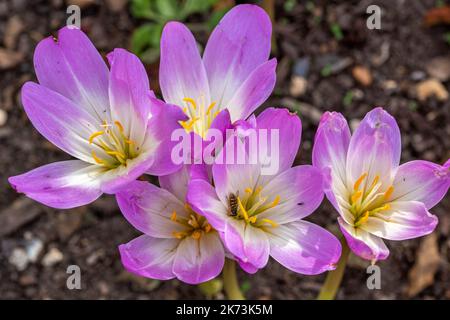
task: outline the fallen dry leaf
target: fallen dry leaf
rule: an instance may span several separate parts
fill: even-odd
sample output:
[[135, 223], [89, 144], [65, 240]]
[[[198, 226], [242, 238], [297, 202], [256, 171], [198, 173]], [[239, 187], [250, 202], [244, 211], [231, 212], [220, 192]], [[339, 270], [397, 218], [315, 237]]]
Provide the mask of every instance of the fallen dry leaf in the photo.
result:
[[450, 5], [449, 5], [442, 7], [434, 8], [430, 10], [425, 14], [424, 21], [425, 25], [430, 27], [441, 24], [450, 24]]
[[434, 96], [441, 101], [446, 101], [449, 96], [448, 92], [441, 82], [436, 79], [428, 79], [423, 81], [422, 81], [416, 85], [416, 92], [417, 96], [420, 101], [426, 101], [428, 97]]
[[440, 257], [436, 234], [432, 233], [423, 239], [416, 253], [416, 260], [414, 265], [410, 271], [408, 276], [409, 280], [409, 284], [407, 290], [408, 297], [414, 297], [423, 290], [434, 282], [434, 277], [440, 265]]
[[16, 66], [22, 61], [24, 57], [22, 53], [3, 48], [0, 48], [0, 70], [8, 69]]
[[15, 15], [17, 16], [12, 16], [8, 21], [6, 26], [4, 38], [4, 44], [6, 48], [10, 49], [14, 49], [15, 45], [16, 44], [18, 35], [24, 30], [24, 25], [22, 21], [19, 16]]

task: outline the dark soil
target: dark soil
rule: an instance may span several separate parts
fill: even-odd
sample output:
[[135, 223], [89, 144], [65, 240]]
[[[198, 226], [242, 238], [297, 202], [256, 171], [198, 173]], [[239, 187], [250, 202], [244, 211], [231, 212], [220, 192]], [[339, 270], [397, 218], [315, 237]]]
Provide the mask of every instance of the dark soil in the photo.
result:
[[[299, 112], [303, 126], [303, 140], [297, 163], [310, 163], [313, 137], [321, 114], [327, 110], [343, 112], [353, 127], [373, 106], [383, 106], [398, 120], [402, 134], [403, 147], [402, 163], [413, 159], [424, 159], [440, 163], [446, 162], [450, 155], [450, 100], [440, 101], [433, 97], [423, 102], [417, 99], [414, 88], [418, 81], [430, 78], [425, 68], [432, 58], [449, 54], [449, 45], [443, 38], [449, 26], [424, 27], [423, 15], [438, 1], [372, 1], [319, 1], [314, 7], [302, 1], [291, 8], [282, 1], [276, 1], [274, 31], [276, 42], [274, 54], [279, 60], [276, 92], [264, 106], [283, 106]], [[121, 216], [112, 197], [106, 196], [89, 206], [67, 211], [55, 210], [28, 200], [14, 191], [7, 182], [7, 178], [51, 162], [67, 159], [66, 155], [41, 137], [28, 120], [20, 102], [20, 87], [26, 80], [35, 80], [32, 60], [34, 48], [40, 39], [56, 32], [66, 21], [66, 3], [62, 0], [43, 1], [0, 0], [0, 41], [4, 40], [8, 21], [16, 15], [24, 26], [10, 49], [24, 56], [18, 64], [0, 72], [0, 109], [6, 112], [7, 120], [0, 128], [0, 298], [43, 299], [99, 299], [204, 299], [198, 289], [175, 280], [162, 282], [134, 277], [125, 271], [120, 262], [117, 246], [132, 239], [138, 234]], [[432, 283], [415, 295], [409, 296], [405, 293], [410, 283], [408, 274], [414, 264], [421, 239], [387, 243], [392, 252], [388, 260], [379, 263], [382, 273], [382, 290], [369, 290], [366, 285], [368, 263], [355, 257], [351, 258], [338, 299], [450, 299], [450, 200], [448, 196], [431, 211], [439, 217], [440, 223], [435, 231], [440, 259]], [[249, 299], [310, 299], [316, 296], [325, 275], [308, 277], [296, 274], [271, 261], [268, 267], [254, 275], [238, 274]], [[143, 22], [133, 19], [127, 10], [113, 12], [108, 5], [99, 5], [100, 1], [82, 9], [82, 26], [98, 49], [105, 54], [115, 47], [129, 48], [131, 31]], [[21, 272], [9, 261], [14, 249], [27, 247], [32, 239], [40, 239], [44, 247], [36, 262], [30, 264]], [[337, 232], [336, 220], [337, 214], [325, 200], [323, 206], [308, 219]], [[366, 29], [366, 9], [371, 3], [382, 7], [382, 30]], [[82, 275], [82, 290], [68, 290], [66, 286], [66, 267], [72, 264], [80, 265]], [[351, 74], [355, 65], [367, 66], [373, 79], [371, 85], [363, 86]], [[307, 91], [297, 98], [291, 95], [291, 78], [296, 74], [307, 78]], [[43, 266], [41, 257], [55, 247], [63, 254], [62, 261], [50, 266]], [[293, 66], [306, 57], [310, 58], [308, 74]], [[329, 28], [338, 22], [343, 38], [338, 41]], [[208, 36], [200, 32], [197, 37], [203, 45]], [[332, 65], [337, 68], [328, 75], [326, 71]], [[150, 71], [150, 77], [157, 81], [157, 73]], [[442, 82], [448, 91], [448, 79]], [[199, 21], [203, 19], [201, 15], [193, 18]], [[220, 292], [215, 298], [224, 298]], [[336, 67], [340, 62], [345, 68]], [[157, 70], [153, 65], [148, 70]]]

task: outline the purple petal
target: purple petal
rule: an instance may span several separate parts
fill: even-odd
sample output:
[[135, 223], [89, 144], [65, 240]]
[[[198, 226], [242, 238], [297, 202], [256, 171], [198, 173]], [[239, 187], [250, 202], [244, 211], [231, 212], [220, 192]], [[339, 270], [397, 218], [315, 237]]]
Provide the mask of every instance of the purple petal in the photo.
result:
[[270, 201], [279, 195], [279, 203], [275, 206], [259, 214], [257, 219], [268, 219], [272, 220], [278, 224], [282, 224], [302, 219], [312, 213], [319, 206], [323, 199], [323, 180], [320, 170], [312, 166], [306, 165], [293, 167], [279, 175], [271, 181], [261, 191], [261, 197], [267, 197]]
[[221, 231], [225, 230], [225, 223], [228, 218], [227, 213], [227, 209], [217, 197], [215, 190], [207, 181], [196, 179], [190, 182], [187, 194], [187, 201], [194, 211], [206, 217], [208, 221], [216, 230]]
[[160, 238], [174, 238], [173, 233], [187, 231], [189, 228], [177, 222], [171, 220], [174, 211], [177, 217], [186, 218], [188, 217], [183, 204], [176, 197], [166, 190], [157, 187], [147, 182], [139, 181], [135, 181], [127, 186], [127, 188], [117, 194], [116, 198], [122, 213], [129, 223], [142, 232], [153, 237]]
[[271, 24], [270, 19], [263, 9], [257, 6], [248, 4], [237, 6], [230, 10], [222, 19], [212, 33], [206, 46], [203, 59], [208, 76], [212, 101], [216, 101], [219, 106], [228, 106], [228, 103], [250, 74], [260, 65], [268, 60], [270, 52], [271, 38]]
[[265, 102], [272, 92], [276, 81], [276, 67], [277, 63], [276, 59], [272, 59], [257, 67], [248, 77], [237, 90], [229, 102], [225, 105], [230, 111], [232, 123], [240, 119], [245, 119], [253, 112], [264, 102]]
[[393, 183], [394, 191], [391, 197], [392, 200], [401, 201], [418, 201], [424, 203], [427, 209], [431, 208], [441, 201], [447, 192], [450, 186], [450, 173], [449, 166], [442, 166], [431, 162], [417, 160], [419, 161], [410, 161], [400, 166], [398, 170]]
[[51, 207], [62, 209], [68, 209], [88, 204], [96, 200], [102, 193], [100, 189], [100, 179], [102, 174], [101, 170], [98, 166], [89, 164], [78, 160], [72, 160], [68, 161], [56, 162], [35, 169], [23, 174], [8, 178], [9, 182], [17, 192], [23, 193], [30, 198]]
[[180, 280], [190, 284], [196, 284], [211, 280], [218, 276], [222, 270], [225, 258], [223, 246], [216, 231], [211, 233], [203, 233], [200, 239], [196, 240], [191, 237], [186, 237], [181, 241], [176, 254], [173, 267], [173, 271]]
[[111, 70], [109, 80], [109, 93], [111, 108], [111, 115], [113, 120], [120, 121], [128, 137], [133, 141], [135, 146], [141, 145], [144, 139], [147, 123], [150, 116], [150, 90], [148, 77], [145, 68], [137, 57], [123, 49], [116, 49], [107, 56], [111, 66]]
[[[252, 164], [244, 145], [241, 140], [234, 137], [228, 139], [224, 148], [220, 151], [212, 168], [212, 173], [216, 191], [218, 196], [222, 203], [227, 204], [227, 199], [230, 193], [239, 194], [244, 195], [246, 188], [254, 188], [256, 183], [260, 176], [260, 166], [257, 164]], [[221, 160], [223, 164], [219, 164]]]
[[262, 268], [267, 264], [269, 256], [269, 243], [268, 238], [265, 232], [259, 228], [254, 227], [248, 224], [243, 220], [228, 219], [225, 228], [224, 234], [225, 244], [227, 248], [231, 253], [239, 258], [242, 262], [251, 264], [256, 268]]
[[91, 155], [91, 151], [104, 152], [95, 144], [90, 145], [88, 140], [92, 133], [96, 131], [95, 127], [97, 122], [88, 112], [61, 95], [41, 85], [31, 82], [26, 82], [22, 88], [22, 101], [26, 113], [35, 128], [47, 139], [64, 151], [77, 158], [86, 162], [96, 164]]
[[173, 132], [180, 129], [179, 121], [186, 120], [186, 117], [180, 108], [173, 105], [165, 104], [160, 100], [151, 98], [151, 112], [152, 116], [148, 123], [147, 132], [147, 136], [143, 148], [152, 151], [154, 160], [146, 172], [149, 174], [159, 176], [170, 174], [180, 169], [182, 165], [181, 163], [175, 163], [172, 158], [172, 151], [178, 142], [176, 141], [172, 141], [171, 137]]
[[393, 240], [401, 240], [410, 239], [426, 235], [432, 232], [435, 228], [438, 222], [437, 217], [429, 213], [423, 203], [412, 201], [395, 201], [390, 203], [390, 209], [385, 211], [380, 212], [373, 216], [369, 217], [366, 223], [361, 226], [365, 231], [382, 238]]
[[342, 232], [345, 238], [350, 249], [357, 255], [367, 260], [385, 260], [389, 255], [389, 250], [386, 246], [382, 239], [365, 231], [360, 228], [355, 228], [344, 221], [340, 218], [338, 218], [339, 225]]
[[172, 271], [176, 251], [180, 241], [176, 239], [159, 239], [144, 235], [143, 235], [127, 243], [119, 246], [122, 263], [128, 271], [140, 276], [163, 280], [167, 280], [175, 278], [175, 276]]
[[346, 172], [346, 165], [347, 151], [349, 146], [351, 134], [346, 120], [340, 113], [332, 112], [326, 112], [322, 117], [317, 131], [315, 137], [312, 158], [313, 165], [324, 170], [324, 174], [329, 178], [329, 183], [327, 183], [325, 192], [329, 200], [338, 211], [340, 211], [338, 203], [335, 197], [334, 192], [341, 194], [345, 193], [347, 181]]
[[238, 263], [241, 268], [246, 272], [250, 274], [254, 274], [260, 269], [255, 267], [255, 266], [248, 262], [244, 262], [238, 258], [236, 257], [233, 258], [238, 262]]
[[378, 175], [382, 184], [382, 189], [386, 189], [392, 182], [393, 176], [399, 165], [401, 149], [401, 140], [399, 128], [394, 118], [388, 113], [381, 108], [376, 108], [368, 113], [362, 121], [352, 137], [350, 143], [347, 156], [347, 172], [349, 180], [352, 184], [364, 173], [368, 174], [366, 181], [372, 182]]
[[[298, 151], [300, 145], [302, 125], [299, 117], [294, 113], [289, 112], [289, 110], [284, 108], [268, 108], [261, 113], [256, 119], [258, 130], [267, 130], [267, 142], [266, 141], [259, 141], [259, 149], [258, 151], [260, 155], [267, 155], [272, 157], [272, 161], [278, 161], [278, 168], [277, 172], [263, 180], [262, 184], [268, 179], [272, 178], [276, 174], [284, 172], [292, 166]], [[277, 157], [276, 150], [272, 150], [271, 145], [271, 139], [275, 139], [276, 135], [273, 136], [273, 130], [277, 130], [278, 138], [278, 159]], [[262, 140], [261, 132], [258, 132], [258, 137]], [[258, 159], [260, 162], [265, 160]]]
[[205, 104], [209, 106], [210, 100], [209, 89], [206, 72], [195, 40], [191, 32], [183, 24], [176, 22], [170, 22], [165, 25], [161, 39], [160, 70], [160, 85], [163, 96], [166, 102], [180, 106], [185, 106], [184, 98], [190, 98], [200, 102], [202, 95], [205, 100]]
[[70, 99], [73, 103], [86, 110], [101, 123], [101, 120], [110, 120], [109, 110], [108, 87], [108, 69], [103, 59], [85, 34], [78, 29], [65, 27], [59, 30], [57, 42], [51, 36], [41, 41], [36, 48], [34, 55], [34, 63], [36, 74], [40, 84]]
[[175, 196], [179, 201], [184, 202], [186, 201], [186, 196], [188, 188], [188, 184], [190, 180], [190, 166], [184, 165], [177, 171], [171, 174], [159, 177], [159, 182], [161, 187], [167, 190]]
[[292, 271], [303, 274], [312, 275], [335, 269], [341, 254], [341, 246], [336, 237], [326, 230], [314, 224], [304, 221], [299, 221], [284, 225], [280, 225], [269, 234], [270, 248], [270, 255], [281, 264]]

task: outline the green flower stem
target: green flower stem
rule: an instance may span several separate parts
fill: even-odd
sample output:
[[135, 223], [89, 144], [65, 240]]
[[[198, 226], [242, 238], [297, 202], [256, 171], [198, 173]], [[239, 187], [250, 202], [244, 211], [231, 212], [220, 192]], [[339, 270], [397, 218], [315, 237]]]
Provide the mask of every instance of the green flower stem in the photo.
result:
[[350, 254], [350, 250], [345, 239], [341, 238], [342, 250], [341, 256], [336, 269], [332, 271], [328, 272], [325, 282], [323, 285], [317, 298], [317, 300], [331, 300], [335, 299], [335, 297], [340, 286], [344, 273], [349, 254]]
[[239, 286], [237, 279], [236, 272], [236, 265], [235, 261], [227, 258], [223, 269], [223, 273], [224, 289], [228, 299], [233, 300], [245, 300], [245, 298], [241, 292]]

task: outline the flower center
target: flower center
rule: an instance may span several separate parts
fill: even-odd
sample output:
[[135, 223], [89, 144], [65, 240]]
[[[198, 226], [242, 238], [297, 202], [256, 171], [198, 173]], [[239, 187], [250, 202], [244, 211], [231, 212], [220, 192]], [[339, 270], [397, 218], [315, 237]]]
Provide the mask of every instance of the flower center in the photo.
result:
[[245, 222], [259, 228], [272, 227], [277, 227], [278, 225], [275, 221], [266, 218], [258, 219], [258, 215], [278, 205], [280, 201], [280, 196], [276, 195], [270, 202], [267, 196], [266, 198], [261, 196], [262, 187], [259, 185], [256, 189], [248, 188], [245, 189], [245, 195], [241, 197], [239, 194], [230, 193], [228, 196], [228, 214], [236, 219], [245, 220]]
[[393, 186], [391, 185], [384, 191], [380, 190], [382, 185], [380, 181], [380, 176], [377, 174], [371, 182], [367, 181], [368, 173], [363, 173], [354, 183], [352, 192], [349, 197], [350, 211], [354, 217], [354, 226], [357, 227], [367, 222], [368, 218], [371, 216], [377, 216], [380, 212], [385, 211], [390, 209], [389, 200], [394, 190]]
[[216, 110], [216, 102], [212, 102], [209, 106], [206, 106], [204, 96], [202, 96], [199, 105], [194, 99], [187, 97], [182, 100], [186, 103], [186, 107], [183, 108], [183, 112], [189, 117], [189, 120], [184, 121], [180, 121], [180, 123], [185, 130], [189, 133], [189, 132], [193, 131], [199, 135], [203, 138], [205, 138], [206, 134], [212, 123], [215, 117], [219, 114], [220, 110]]
[[118, 121], [114, 121], [113, 124], [108, 124], [105, 120], [101, 126], [102, 130], [93, 133], [88, 140], [90, 145], [95, 145], [102, 150], [98, 153], [94, 150], [90, 151], [95, 162], [108, 168], [115, 168], [121, 165], [127, 165], [127, 160], [135, 158], [139, 149], [134, 147], [134, 142], [125, 134], [123, 125]]
[[178, 239], [182, 239], [189, 236], [196, 240], [200, 239], [202, 235], [210, 232], [215, 229], [213, 229], [206, 219], [206, 218], [194, 212], [186, 202], [185, 207], [189, 214], [189, 218], [181, 217], [178, 216], [175, 210], [172, 213], [170, 219], [175, 222], [179, 223], [188, 228], [188, 230], [184, 231], [176, 231], [172, 232], [173, 236]]

